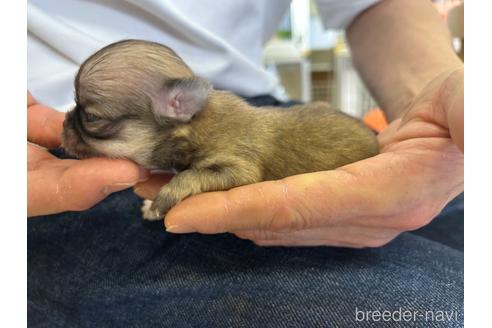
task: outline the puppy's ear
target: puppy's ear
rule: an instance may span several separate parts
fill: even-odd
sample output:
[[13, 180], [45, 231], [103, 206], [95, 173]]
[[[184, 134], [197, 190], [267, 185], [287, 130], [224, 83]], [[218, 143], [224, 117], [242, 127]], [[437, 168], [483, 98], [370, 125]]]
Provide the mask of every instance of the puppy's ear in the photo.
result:
[[154, 105], [154, 113], [158, 119], [169, 119], [176, 120], [180, 122], [187, 122], [206, 105], [210, 91], [212, 88], [211, 84], [203, 78], [195, 77], [190, 77], [192, 78], [174, 79], [166, 81], [159, 93], [158, 99], [158, 103]]

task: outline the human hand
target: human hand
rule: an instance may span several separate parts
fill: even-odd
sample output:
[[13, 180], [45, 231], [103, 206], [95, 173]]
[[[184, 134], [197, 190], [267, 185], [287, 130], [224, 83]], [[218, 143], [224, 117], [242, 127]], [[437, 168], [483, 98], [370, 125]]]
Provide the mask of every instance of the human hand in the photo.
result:
[[[187, 199], [175, 206], [164, 219], [167, 231], [177, 233], [199, 232], [204, 233], [217, 233], [230, 232], [241, 238], [249, 239], [259, 245], [312, 246], [379, 247], [389, 242], [402, 232], [417, 229], [429, 223], [449, 201], [463, 191], [463, 126], [463, 70], [442, 74], [425, 87], [401, 119], [396, 120], [378, 137], [381, 148], [380, 155], [333, 170], [293, 176], [281, 180], [264, 182], [235, 188], [228, 191], [205, 193]], [[151, 199], [160, 187], [157, 178], [138, 185], [137, 193]]]
[[82, 160], [60, 159], [49, 153], [44, 147], [51, 148], [58, 147], [61, 143], [61, 135], [63, 127], [64, 114], [37, 103], [29, 92], [27, 98], [27, 136], [28, 142], [27, 146], [28, 192], [27, 196], [28, 216], [36, 216], [68, 211], [86, 210], [113, 192], [125, 189], [134, 185], [138, 182], [148, 178], [148, 172], [129, 160], [118, 160], [103, 158], [94, 158]]

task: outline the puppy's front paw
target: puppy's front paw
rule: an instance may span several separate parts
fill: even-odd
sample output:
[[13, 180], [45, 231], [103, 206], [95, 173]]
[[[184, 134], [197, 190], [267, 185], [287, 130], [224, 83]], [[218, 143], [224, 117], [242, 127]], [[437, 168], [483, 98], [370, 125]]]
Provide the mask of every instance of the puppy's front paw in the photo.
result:
[[154, 215], [159, 215], [162, 219], [167, 213], [170, 209], [183, 199], [186, 198], [187, 193], [184, 193], [183, 190], [177, 190], [166, 185], [162, 188], [157, 196], [152, 203], [150, 209], [151, 213], [157, 213]]
[[141, 208], [142, 215], [145, 220], [153, 221], [162, 219], [162, 216], [160, 216], [158, 211], [152, 209], [152, 207], [153, 201], [147, 199], [143, 201], [143, 205]]
[[167, 213], [179, 200], [175, 200], [169, 197], [165, 197], [165, 196], [159, 194], [152, 203], [149, 211], [155, 215], [159, 216], [159, 218], [163, 218]]

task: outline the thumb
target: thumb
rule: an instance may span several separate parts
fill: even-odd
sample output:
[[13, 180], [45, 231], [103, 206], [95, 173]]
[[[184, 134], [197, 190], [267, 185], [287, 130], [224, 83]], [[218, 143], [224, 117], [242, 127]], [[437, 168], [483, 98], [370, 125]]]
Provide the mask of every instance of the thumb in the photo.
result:
[[65, 118], [65, 114], [61, 112], [58, 112], [46, 106], [38, 104], [28, 91], [27, 100], [27, 139], [32, 142], [49, 148], [54, 148], [59, 146], [61, 142], [61, 138], [63, 127], [63, 123]]
[[83, 210], [92, 206], [114, 192], [123, 190], [133, 186], [140, 181], [147, 179], [149, 175], [148, 171], [140, 167], [131, 161], [118, 159], [96, 158], [78, 161], [65, 172], [60, 179], [60, 188], [65, 191], [65, 204], [69, 209], [78, 210]]
[[71, 211], [81, 211], [89, 208], [105, 198], [111, 193], [128, 188], [147, 178], [148, 172], [131, 161], [123, 160], [115, 160], [103, 158], [97, 158], [82, 160], [61, 160], [54, 158], [42, 162], [42, 166], [36, 164], [28, 174], [28, 217]]
[[[327, 171], [294, 176], [280, 180], [264, 182], [240, 187], [223, 192], [214, 192], [201, 194], [183, 201], [173, 208], [166, 217], [165, 223], [167, 231], [175, 233], [186, 233], [190, 232], [211, 233], [236, 232], [243, 230], [271, 230], [275, 231], [292, 230], [300, 230], [328, 224], [339, 220], [343, 209], [353, 208], [354, 198], [359, 198], [361, 191], [356, 189], [348, 189], [342, 187], [353, 183], [354, 177], [349, 173], [342, 171]], [[359, 202], [361, 211], [365, 202]]]

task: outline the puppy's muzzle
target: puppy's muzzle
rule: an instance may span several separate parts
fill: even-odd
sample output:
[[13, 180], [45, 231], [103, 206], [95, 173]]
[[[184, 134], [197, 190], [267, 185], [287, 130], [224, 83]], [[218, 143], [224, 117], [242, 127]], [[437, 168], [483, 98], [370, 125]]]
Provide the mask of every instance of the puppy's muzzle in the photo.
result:
[[62, 146], [67, 154], [74, 157], [81, 158], [85, 158], [94, 156], [96, 154], [94, 152], [84, 139], [83, 132], [80, 125], [81, 123], [78, 119], [76, 115], [75, 111], [72, 110], [66, 114], [65, 119], [63, 124], [62, 141]]

